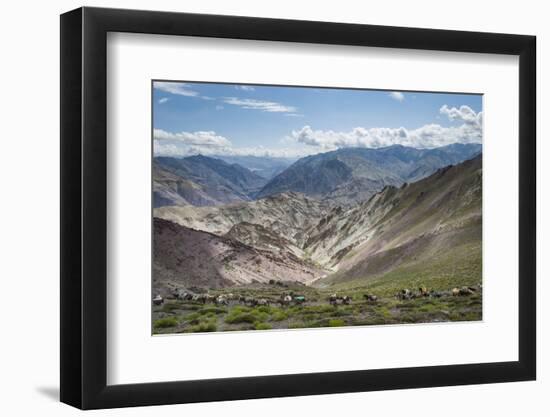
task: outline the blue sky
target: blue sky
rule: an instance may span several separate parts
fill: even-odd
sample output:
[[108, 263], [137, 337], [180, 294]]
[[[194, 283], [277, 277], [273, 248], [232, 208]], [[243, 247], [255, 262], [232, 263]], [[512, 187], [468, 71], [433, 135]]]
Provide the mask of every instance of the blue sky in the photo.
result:
[[200, 153], [214, 155], [302, 156], [347, 147], [380, 147], [399, 144], [421, 148], [431, 148], [457, 142], [466, 143], [480, 143], [482, 136], [482, 95], [477, 95], [318, 88], [176, 82], [154, 81], [153, 86], [153, 121], [155, 154], [182, 156]]

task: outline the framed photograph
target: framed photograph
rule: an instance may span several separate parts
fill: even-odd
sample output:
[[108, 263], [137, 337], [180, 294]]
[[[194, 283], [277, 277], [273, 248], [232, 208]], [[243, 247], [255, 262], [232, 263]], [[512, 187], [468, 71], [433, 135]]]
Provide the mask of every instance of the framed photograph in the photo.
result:
[[61, 402], [87, 409], [533, 380], [536, 376], [536, 344], [535, 37], [528, 36], [242, 17], [92, 8], [81, 8], [61, 15]]

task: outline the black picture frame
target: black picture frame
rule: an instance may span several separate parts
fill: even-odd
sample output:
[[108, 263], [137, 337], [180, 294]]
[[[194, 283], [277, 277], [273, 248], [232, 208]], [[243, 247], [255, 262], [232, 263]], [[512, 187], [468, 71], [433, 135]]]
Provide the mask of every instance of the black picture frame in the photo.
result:
[[[275, 397], [532, 380], [536, 378], [536, 43], [535, 36], [486, 33], [241, 17], [95, 8], [84, 7], [61, 15], [61, 290], [61, 401], [82, 409], [89, 409]], [[107, 180], [106, 41], [108, 32], [121, 32], [344, 45], [516, 55], [519, 59], [519, 294], [519, 361], [507, 362], [265, 376], [107, 386], [107, 304], [106, 266], [107, 220]]]

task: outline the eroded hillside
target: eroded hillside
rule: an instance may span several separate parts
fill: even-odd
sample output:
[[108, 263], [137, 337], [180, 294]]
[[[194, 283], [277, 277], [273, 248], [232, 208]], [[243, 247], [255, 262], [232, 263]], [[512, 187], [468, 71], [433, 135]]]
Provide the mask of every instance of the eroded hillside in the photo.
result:
[[307, 284], [323, 273], [323, 270], [287, 251], [277, 251], [255, 248], [230, 237], [218, 236], [211, 233], [190, 229], [166, 220], [155, 218], [153, 244], [154, 259], [153, 266], [153, 286], [157, 293], [166, 294], [169, 288], [177, 286], [211, 288], [220, 288], [235, 285], [267, 282], [274, 277], [285, 277], [285, 280]]
[[419, 181], [398, 187], [387, 186], [367, 200], [349, 208], [338, 206], [297, 193], [283, 193], [258, 200], [215, 207], [176, 206], [155, 208], [155, 274], [161, 282], [179, 282], [212, 288], [251, 282], [265, 282], [271, 279], [296, 281], [323, 286], [381, 277], [408, 268], [417, 272], [437, 265], [442, 274], [457, 274], [473, 265], [474, 280], [481, 274], [481, 196], [482, 179], [481, 154], [472, 159], [456, 165], [446, 167]]

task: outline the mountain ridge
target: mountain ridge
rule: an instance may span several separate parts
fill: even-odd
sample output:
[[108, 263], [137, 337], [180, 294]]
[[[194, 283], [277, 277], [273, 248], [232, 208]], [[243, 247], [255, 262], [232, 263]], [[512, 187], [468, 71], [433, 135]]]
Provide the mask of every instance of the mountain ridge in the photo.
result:
[[199, 206], [212, 206], [221, 205], [237, 201], [249, 201], [256, 192], [266, 183], [265, 179], [236, 163], [230, 164], [222, 160], [201, 155], [197, 155], [183, 158], [165, 157], [155, 157], [153, 163], [153, 197], [154, 207], [189, 204]]
[[381, 148], [343, 148], [302, 158], [272, 179], [255, 195], [256, 199], [286, 191], [301, 192], [312, 197], [333, 200], [337, 204], [351, 204], [367, 199], [386, 185], [400, 185], [406, 182], [416, 181], [429, 175], [439, 168], [464, 161], [481, 152], [481, 144], [457, 144], [431, 149], [420, 149], [398, 145]]
[[[366, 202], [349, 210], [339, 217], [322, 222], [313, 230], [307, 231], [310, 236], [303, 250], [312, 252], [312, 259], [326, 266], [334, 266], [338, 271], [325, 282], [333, 283], [379, 275], [406, 265], [431, 262], [437, 258], [467, 248], [475, 248], [481, 253], [482, 156], [479, 155], [462, 163], [442, 168], [427, 178], [398, 188], [389, 186]], [[337, 229], [340, 233], [331, 233]]]
[[244, 155], [240, 156], [236, 155], [213, 155], [214, 158], [219, 159], [231, 164], [235, 163], [251, 171], [265, 179], [269, 180], [287, 168], [299, 158], [277, 157], [260, 156]]
[[[422, 264], [430, 265], [433, 259], [440, 259], [444, 254], [455, 257], [457, 262], [471, 262], [478, 264], [477, 253], [481, 251], [481, 213], [482, 157], [480, 153], [471, 160], [439, 169], [430, 176], [416, 182], [403, 184], [399, 187], [388, 185], [365, 201], [351, 208], [327, 205], [303, 194], [288, 192], [249, 202], [234, 203], [223, 207], [162, 207], [154, 210], [155, 221], [165, 220], [183, 228], [236, 242], [265, 255], [270, 254], [284, 263], [285, 259], [292, 263], [294, 271], [300, 262], [319, 274], [306, 281], [318, 285], [329, 285], [381, 275], [406, 266]], [[275, 274], [272, 279], [280, 279]]]

